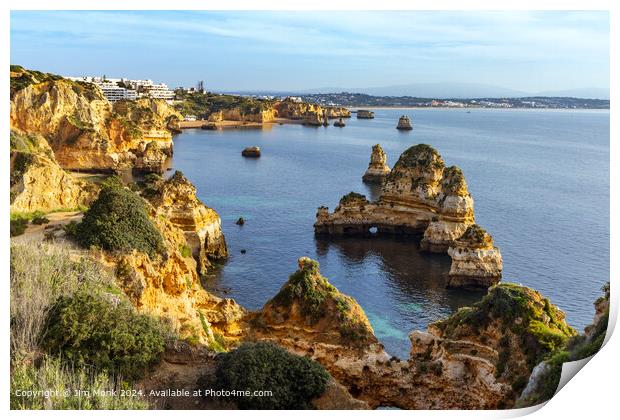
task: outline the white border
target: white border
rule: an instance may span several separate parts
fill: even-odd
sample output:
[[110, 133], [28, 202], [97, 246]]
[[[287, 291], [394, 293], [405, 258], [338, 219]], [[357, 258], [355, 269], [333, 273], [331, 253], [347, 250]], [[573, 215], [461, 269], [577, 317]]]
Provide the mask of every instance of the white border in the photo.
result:
[[[76, 9], [112, 10], [131, 9], [189, 10], [194, 9], [233, 10], [416, 10], [610, 10], [611, 105], [610, 148], [611, 192], [610, 202], [611, 209], [611, 279], [617, 274], [620, 257], [617, 244], [618, 232], [617, 220], [612, 216], [618, 214], [617, 180], [618, 176], [618, 114], [616, 104], [619, 99], [617, 75], [619, 71], [618, 63], [620, 2], [599, 0], [580, 1], [572, 0], [505, 0], [501, 2], [494, 0], [450, 0], [436, 1], [356, 0], [295, 2], [280, 0], [265, 0], [258, 2], [234, 0], [216, 2], [177, 0], [173, 2], [125, 0], [80, 0], [56, 1], [52, 3], [40, 0], [13, 1], [3, 4], [1, 17], [2, 27], [2, 65], [5, 82], [0, 87], [3, 97], [1, 115], [4, 148], [8, 147], [9, 119], [9, 92], [8, 73], [10, 44], [9, 33], [9, 10], [46, 9]], [[387, 411], [355, 412], [358, 417], [445, 418], [509, 418], [532, 413], [530, 418], [611, 418], [618, 407], [616, 384], [619, 372], [618, 356], [620, 345], [617, 337], [608, 334], [606, 346], [578, 374], [577, 379], [569, 381], [563, 389], [541, 410], [536, 409], [492, 411]], [[4, 407], [8, 412], [9, 382], [9, 333], [9, 301], [8, 216], [9, 212], [8, 195], [5, 190], [2, 206], [3, 216], [0, 220], [0, 237], [6, 238], [2, 243], [1, 265], [4, 275], [4, 290], [1, 296], [2, 302], [3, 326], [1, 358], [7, 369], [0, 393]], [[236, 418], [257, 417], [286, 418], [292, 415], [303, 418], [321, 416], [333, 418], [347, 414], [336, 412], [250, 412], [167, 412], [137, 411], [112, 414], [120, 417], [143, 418], [168, 416], [206, 419], [210, 416]], [[10, 412], [11, 416], [28, 418], [35, 417], [62, 418], [82, 416], [86, 413], [41, 411], [43, 412]], [[617, 281], [613, 280], [611, 290], [612, 297], [610, 323], [615, 327], [618, 300]], [[5, 153], [0, 153], [2, 161], [1, 179], [4, 186], [8, 186], [9, 155]], [[100, 418], [111, 415], [106, 412], [88, 412], [87, 417]]]

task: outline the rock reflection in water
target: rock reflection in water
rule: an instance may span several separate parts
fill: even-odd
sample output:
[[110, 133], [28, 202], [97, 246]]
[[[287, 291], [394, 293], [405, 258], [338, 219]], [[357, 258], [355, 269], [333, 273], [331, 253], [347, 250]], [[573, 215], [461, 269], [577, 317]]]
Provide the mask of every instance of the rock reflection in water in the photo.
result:
[[[412, 328], [424, 330], [428, 324], [448, 316], [463, 306], [468, 306], [477, 301], [483, 296], [484, 292], [446, 289], [447, 275], [450, 268], [450, 258], [445, 255], [432, 254], [420, 252], [417, 241], [383, 236], [372, 238], [335, 238], [329, 239], [317, 238], [315, 241], [318, 258], [324, 268], [323, 273], [343, 292], [354, 296], [365, 311], [378, 337], [385, 345], [388, 352], [400, 357], [407, 357], [410, 346], [407, 337]], [[387, 300], [395, 303], [387, 309], [384, 303]], [[340, 279], [354, 279], [347, 282]]]

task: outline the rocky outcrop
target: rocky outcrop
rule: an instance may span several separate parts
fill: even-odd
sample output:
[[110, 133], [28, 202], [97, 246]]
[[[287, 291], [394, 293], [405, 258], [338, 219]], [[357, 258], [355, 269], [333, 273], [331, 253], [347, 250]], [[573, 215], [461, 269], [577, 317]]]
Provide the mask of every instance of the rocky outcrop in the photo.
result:
[[454, 242], [447, 251], [452, 260], [451, 268], [448, 277], [448, 287], [488, 287], [500, 281], [503, 267], [502, 258], [498, 248], [494, 246], [492, 237], [483, 229], [475, 224], [469, 226], [463, 235]]
[[[403, 152], [387, 178], [382, 188], [380, 198], [373, 202], [368, 201], [365, 196], [353, 192], [343, 197], [334, 212], [330, 214], [327, 207], [319, 207], [314, 227], [316, 235], [369, 235], [370, 228], [375, 228], [379, 234], [388, 234], [422, 236], [420, 244], [422, 250], [432, 252], [447, 252], [474, 222], [473, 200], [469, 192], [462, 171], [456, 166], [446, 167], [444, 161], [436, 150], [427, 145], [420, 144], [412, 147]], [[454, 285], [459, 282], [466, 283], [464, 279], [457, 280], [456, 275], [467, 276], [470, 272], [474, 277], [472, 283], [482, 275], [472, 267], [483, 268], [479, 261], [483, 260], [490, 270], [484, 278], [495, 278], [501, 271], [501, 257], [498, 249], [494, 247], [490, 257], [480, 247], [476, 248], [472, 243], [462, 240], [461, 252], [453, 252], [460, 262], [455, 268]]]
[[248, 147], [244, 149], [241, 153], [243, 157], [250, 157], [257, 158], [261, 156], [261, 151], [259, 147], [258, 146], [254, 146], [252, 147]]
[[226, 244], [219, 215], [212, 209], [206, 206], [197, 198], [195, 188], [180, 171], [176, 171], [174, 175], [167, 180], [151, 176], [147, 181], [143, 194], [154, 207], [156, 213], [170, 221], [176, 227], [182, 230], [192, 255], [198, 264], [198, 270], [200, 274], [206, 274], [212, 260], [220, 260], [228, 256]]
[[339, 120], [335, 122], [334, 121], [334, 126], [337, 127], [341, 127], [341, 128], [346, 126], [347, 125], [343, 122], [342, 118], [339, 118]]
[[63, 209], [74, 209], [88, 206], [96, 197], [98, 189], [96, 185], [88, 182], [81, 181], [62, 169], [55, 160], [53, 152], [41, 136], [29, 136], [11, 130], [10, 189], [10, 208], [12, 212], [33, 212], [37, 211], [48, 212]]
[[400, 117], [396, 128], [399, 130], [407, 131], [413, 129], [410, 119], [408, 116], [404, 115]]
[[209, 346], [216, 344], [220, 346], [233, 345], [241, 336], [245, 310], [232, 299], [224, 299], [214, 296], [202, 288], [198, 274], [197, 264], [191, 253], [185, 253], [184, 248], [187, 244], [186, 233], [166, 217], [162, 217], [162, 211], [169, 209], [174, 219], [174, 204], [167, 206], [171, 197], [181, 197], [172, 191], [181, 192], [183, 188], [182, 182], [173, 182], [165, 188], [171, 191], [164, 193], [165, 198], [159, 210], [151, 206], [149, 210], [149, 217], [162, 236], [164, 243], [164, 252], [152, 258], [147, 254], [136, 251], [124, 254], [101, 251], [90, 251], [105, 264], [112, 266], [116, 273], [117, 283], [138, 309], [170, 320], [172, 329], [182, 338]]
[[271, 107], [264, 109], [254, 110], [250, 112], [239, 107], [235, 107], [233, 108], [220, 110], [209, 115], [208, 120], [210, 122], [232, 121], [251, 122], [256, 122], [261, 123], [274, 121], [276, 117], [276, 110]]
[[358, 110], [357, 113], [357, 118], [360, 119], [374, 119], [375, 115], [374, 116], [374, 112], [367, 110]]
[[289, 279], [274, 298], [267, 302], [261, 311], [253, 315], [250, 323], [257, 327], [258, 335], [264, 337], [279, 336], [299, 340], [317, 340], [337, 346], [356, 348], [378, 343], [372, 329], [362, 309], [353, 298], [342, 294], [320, 274], [318, 262], [302, 256], [298, 261], [299, 268]]
[[285, 100], [275, 102], [273, 106], [277, 117], [281, 118], [297, 120], [303, 120], [304, 124], [314, 126], [319, 126], [324, 124], [328, 119], [343, 118], [350, 118], [351, 112], [347, 108], [331, 106], [325, 107], [315, 104], [303, 102], [298, 102], [287, 98]]
[[[40, 82], [34, 75], [30, 83], [21, 86], [12, 93], [10, 105], [10, 126], [29, 134], [39, 134], [45, 138], [53, 150], [57, 161], [64, 169], [91, 171], [112, 171], [130, 169], [146, 172], [163, 171], [164, 161], [172, 152], [172, 130], [178, 129], [180, 115], [163, 100], [142, 99], [137, 101], [120, 101], [112, 105], [95, 85], [67, 80], [61, 78]], [[11, 77], [24, 77], [12, 72]]]
[[369, 166], [362, 178], [363, 181], [369, 183], [383, 183], [390, 173], [390, 169], [387, 163], [387, 156], [379, 144], [375, 144], [372, 149]]
[[[389, 406], [407, 409], [487, 409], [511, 407], [536, 364], [575, 333], [565, 322], [563, 313], [537, 292], [522, 286], [503, 284], [492, 287], [482, 301], [469, 308], [463, 308], [452, 316], [429, 326], [428, 332], [415, 331], [411, 333], [412, 348], [410, 358], [404, 361], [388, 355], [374, 336], [362, 310], [353, 300], [339, 293], [319, 272], [317, 262], [302, 257], [299, 262], [299, 268], [279, 292], [260, 312], [250, 315], [248, 338], [274, 341], [292, 352], [312, 358], [322, 364], [339, 383], [345, 386], [353, 397], [367, 403], [370, 407]], [[343, 325], [357, 325], [355, 334], [343, 333]]]

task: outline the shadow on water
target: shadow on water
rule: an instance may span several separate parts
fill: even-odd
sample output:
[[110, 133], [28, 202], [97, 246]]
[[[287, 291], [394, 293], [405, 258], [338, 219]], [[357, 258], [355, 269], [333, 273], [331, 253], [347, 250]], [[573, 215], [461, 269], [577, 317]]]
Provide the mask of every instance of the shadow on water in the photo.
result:
[[[420, 252], [417, 239], [403, 238], [378, 236], [361, 238], [316, 238], [315, 242], [318, 259], [328, 263], [328, 267], [323, 274], [330, 278], [342, 292], [354, 295], [366, 313], [378, 338], [385, 344], [387, 351], [400, 357], [406, 357], [409, 350], [407, 335], [412, 329], [425, 329], [428, 324], [443, 319], [464, 306], [469, 306], [483, 297], [485, 291], [471, 291], [447, 289], [446, 282], [451, 263], [450, 257], [444, 254], [432, 254]], [[338, 280], [352, 277], [357, 280], [346, 283]], [[329, 264], [332, 258], [338, 259], [337, 264]], [[379, 272], [383, 273], [380, 279], [372, 275]], [[386, 307], [385, 301], [393, 302], [392, 306]]]

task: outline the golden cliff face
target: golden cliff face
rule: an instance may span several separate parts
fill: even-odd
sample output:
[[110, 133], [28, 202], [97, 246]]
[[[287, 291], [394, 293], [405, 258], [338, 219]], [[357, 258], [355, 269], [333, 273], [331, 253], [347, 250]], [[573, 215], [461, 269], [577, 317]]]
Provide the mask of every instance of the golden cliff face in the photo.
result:
[[129, 297], [137, 308], [149, 313], [169, 318], [172, 322], [173, 328], [181, 337], [210, 346], [215, 342], [225, 341], [232, 344], [238, 340], [242, 332], [241, 327], [245, 311], [231, 299], [222, 299], [207, 292], [201, 285], [196, 262], [191, 254], [187, 255], [182, 251], [186, 244], [186, 233], [151, 206], [150, 213], [151, 219], [162, 235], [165, 247], [164, 255], [152, 259], [146, 254], [135, 251], [128, 254], [119, 254], [99, 252], [99, 258], [115, 267], [118, 284]]
[[[11, 127], [30, 134], [40, 134], [48, 141], [60, 166], [66, 169], [98, 171], [111, 171], [133, 168], [140, 171], [161, 171], [165, 159], [172, 153], [172, 138], [170, 130], [181, 117], [162, 100], [121, 101], [112, 105], [103, 96], [100, 90], [92, 85], [61, 79], [38, 83], [32, 83], [12, 93], [10, 107], [10, 119]], [[145, 150], [148, 156], [144, 160]]]
[[[474, 222], [473, 201], [461, 170], [456, 166], [447, 167], [438, 152], [430, 146], [421, 144], [411, 147], [403, 152], [383, 183], [380, 198], [374, 202], [368, 201], [365, 196], [353, 192], [343, 197], [333, 214], [324, 206], [318, 209], [314, 232], [319, 235], [370, 235], [370, 229], [375, 228], [379, 234], [389, 234], [422, 236], [420, 246], [423, 251], [436, 252], [447, 252]], [[462, 268], [456, 271], [453, 286], [458, 286], [457, 274], [464, 278], [472, 275], [471, 282], [461, 281], [462, 285], [487, 287], [488, 285], [498, 281], [501, 276], [501, 256], [497, 248], [493, 248], [492, 254], [479, 268], [488, 268], [489, 272], [482, 276], [479, 271], [463, 269], [466, 265], [479, 258], [481, 253], [463, 243], [461, 248], [467, 250], [458, 255], [465, 261], [461, 264]]]
[[59, 166], [54, 157], [52, 150], [41, 136], [29, 136], [12, 130], [11, 135], [11, 157], [10, 161], [11, 181], [11, 203], [10, 208], [12, 212], [33, 212], [37, 211], [48, 212], [61, 209], [74, 209], [89, 205], [96, 197], [98, 189], [94, 184], [78, 180]]
[[210, 260], [219, 260], [227, 257], [228, 253], [219, 215], [212, 209], [204, 205], [196, 196], [196, 189], [178, 170], [172, 177], [167, 180], [158, 179], [148, 182], [144, 195], [153, 205], [158, 215], [164, 216], [175, 226], [183, 231], [192, 255], [197, 262], [199, 273], [204, 275], [211, 266]]

